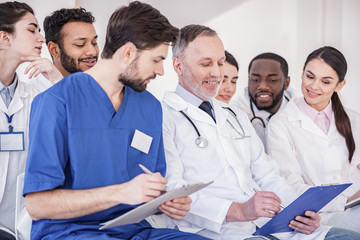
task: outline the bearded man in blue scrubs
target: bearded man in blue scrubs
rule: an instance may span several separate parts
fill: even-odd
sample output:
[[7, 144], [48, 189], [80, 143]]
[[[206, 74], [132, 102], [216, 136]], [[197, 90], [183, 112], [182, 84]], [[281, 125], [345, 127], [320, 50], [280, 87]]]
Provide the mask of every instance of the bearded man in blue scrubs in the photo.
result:
[[[113, 13], [108, 24], [105, 46], [99, 61], [94, 67], [83, 73], [75, 73], [65, 77], [62, 81], [35, 98], [32, 105], [30, 125], [30, 144], [25, 176], [24, 192], [27, 209], [33, 220], [31, 239], [206, 239], [197, 235], [182, 232], [172, 229], [153, 229], [144, 219], [141, 223], [125, 225], [99, 231], [99, 224], [119, 216], [131, 210], [141, 203], [150, 201], [160, 195], [168, 181], [164, 178], [166, 167], [162, 134], [162, 112], [160, 103], [146, 90], [147, 84], [158, 75], [163, 75], [163, 61], [167, 55], [169, 45], [175, 42], [178, 32], [159, 11], [147, 4], [132, 2], [127, 6], [120, 8]], [[173, 219], [182, 219], [190, 209], [191, 198], [187, 197], [172, 199], [160, 206], [160, 210]], [[138, 164], [144, 165], [155, 174], [143, 174]]]

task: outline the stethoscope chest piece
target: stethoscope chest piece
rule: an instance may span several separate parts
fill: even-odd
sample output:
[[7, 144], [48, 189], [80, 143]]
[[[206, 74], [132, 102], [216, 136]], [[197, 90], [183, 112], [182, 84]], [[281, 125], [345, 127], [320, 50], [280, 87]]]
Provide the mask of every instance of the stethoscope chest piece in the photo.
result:
[[198, 136], [195, 140], [195, 144], [200, 148], [204, 148], [208, 146], [208, 141], [204, 138], [202, 136]]

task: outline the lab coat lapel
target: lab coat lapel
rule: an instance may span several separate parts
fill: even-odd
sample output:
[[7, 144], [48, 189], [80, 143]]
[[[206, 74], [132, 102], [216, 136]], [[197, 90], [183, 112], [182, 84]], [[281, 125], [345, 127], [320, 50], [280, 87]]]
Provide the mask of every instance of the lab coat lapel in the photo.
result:
[[303, 129], [308, 131], [321, 137], [328, 139], [327, 135], [304, 113], [299, 109], [293, 100], [292, 100], [288, 103], [291, 105], [284, 110], [288, 112], [288, 117], [289, 121], [300, 121], [301, 126]]
[[[173, 92], [166, 92], [164, 96], [164, 102], [174, 109], [174, 110], [178, 111], [182, 110], [183, 111], [192, 119], [198, 121], [205, 122], [211, 125], [216, 126], [216, 124], [211, 117], [205, 112], [193, 105], [187, 102], [182, 98], [180, 96]], [[215, 116], [216, 118], [216, 114], [215, 112]]]
[[222, 129], [226, 121], [229, 116], [229, 111], [223, 109], [223, 105], [224, 107], [228, 107], [230, 106], [226, 104], [215, 99], [212, 99], [212, 101], [214, 109], [216, 120], [217, 121], [216, 124], [218, 129]]
[[9, 116], [12, 115], [20, 110], [24, 107], [23, 99], [29, 96], [29, 93], [26, 92], [23, 85], [19, 83], [15, 91], [12, 101], [11, 101], [8, 110], [7, 108], [7, 113]]

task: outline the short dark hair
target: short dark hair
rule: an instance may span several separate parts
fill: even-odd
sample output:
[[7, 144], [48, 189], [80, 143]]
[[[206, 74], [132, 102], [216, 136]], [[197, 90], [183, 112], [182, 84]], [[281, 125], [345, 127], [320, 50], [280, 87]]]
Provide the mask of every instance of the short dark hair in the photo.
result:
[[8, 2], [0, 3], [0, 31], [5, 31], [12, 34], [15, 30], [14, 26], [26, 13], [30, 13], [34, 15], [34, 11], [33, 10], [28, 4], [20, 2], [14, 1], [12, 2]]
[[226, 56], [225, 62], [227, 62], [232, 65], [237, 69], [238, 72], [239, 70], [239, 68], [238, 63], [234, 56], [232, 54], [225, 50], [225, 58]]
[[92, 24], [95, 20], [91, 12], [87, 12], [84, 8], [62, 8], [62, 9], [55, 11], [50, 15], [45, 18], [44, 23], [45, 38], [47, 45], [51, 41], [61, 45], [63, 38], [62, 29], [65, 24], [71, 22], [84, 22]]
[[274, 60], [280, 63], [280, 67], [282, 72], [283, 72], [285, 78], [288, 77], [288, 64], [286, 60], [282, 57], [281, 56], [274, 53], [268, 52], [260, 54], [259, 55], [252, 59], [249, 65], [248, 69], [248, 73], [250, 74], [251, 66], [252, 68], [252, 63], [256, 60], [263, 59], [267, 59]]
[[217, 35], [216, 31], [206, 26], [194, 24], [190, 24], [180, 29], [180, 33], [175, 45], [172, 47], [173, 57], [179, 57], [187, 46], [192, 41], [199, 36], [217, 36]]
[[124, 6], [116, 10], [112, 15], [109, 20], [107, 28], [106, 39], [103, 51], [101, 56], [106, 59], [111, 58], [116, 51], [122, 46], [128, 42], [133, 43], [138, 50], [151, 49], [163, 43], [175, 43], [179, 30], [170, 24], [167, 18], [149, 4], [142, 3], [138, 1], [133, 1], [128, 6]]

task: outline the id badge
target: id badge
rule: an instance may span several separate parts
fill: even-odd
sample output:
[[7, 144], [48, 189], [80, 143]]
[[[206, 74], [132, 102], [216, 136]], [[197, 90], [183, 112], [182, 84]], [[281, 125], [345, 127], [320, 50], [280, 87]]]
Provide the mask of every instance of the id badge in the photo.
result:
[[7, 132], [0, 132], [0, 151], [24, 151], [24, 132], [15, 132], [11, 133]]
[[142, 132], [136, 129], [131, 143], [131, 147], [135, 148], [145, 153], [146, 154], [148, 154], [152, 141], [153, 138]]

